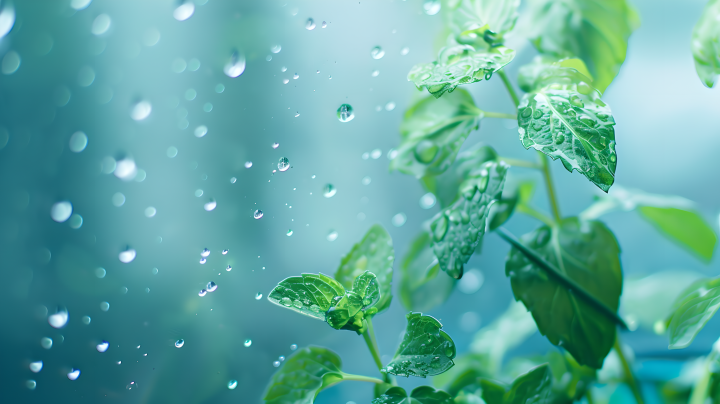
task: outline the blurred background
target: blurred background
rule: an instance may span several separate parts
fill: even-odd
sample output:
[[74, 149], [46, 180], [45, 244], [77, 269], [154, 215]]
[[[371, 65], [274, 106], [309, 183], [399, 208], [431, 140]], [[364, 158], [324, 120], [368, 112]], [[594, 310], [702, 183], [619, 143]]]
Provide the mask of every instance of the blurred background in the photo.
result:
[[[422, 95], [405, 78], [413, 64], [433, 60], [444, 39], [442, 13], [418, 0], [327, 1], [135, 0], [1, 0], [0, 5], [0, 253], [0, 364], [0, 386], [4, 402], [150, 403], [259, 402], [277, 360], [292, 353], [291, 346], [324, 345], [341, 354], [346, 372], [370, 375], [378, 373], [361, 337], [272, 305], [265, 296], [281, 279], [304, 272], [334, 273], [341, 259], [374, 222], [383, 225], [393, 236], [397, 285], [399, 262], [422, 227], [438, 210], [416, 179], [388, 170], [389, 154], [399, 143], [398, 126], [407, 107]], [[720, 92], [705, 88], [695, 74], [690, 48], [691, 32], [705, 1], [634, 0], [643, 23], [631, 38], [626, 62], [603, 98], [615, 113], [618, 160], [617, 185], [690, 198], [717, 232], [719, 207]], [[444, 304], [430, 311], [456, 341], [459, 353], [467, 350], [474, 333], [504, 311], [513, 298], [503, 265], [509, 247], [495, 235], [488, 235], [482, 252], [465, 267], [476, 270]], [[663, 237], [635, 213], [614, 213], [604, 218], [621, 243], [625, 277], [639, 277], [667, 270], [681, 271], [689, 278], [720, 274], [717, 257], [706, 265]], [[720, 331], [720, 319], [715, 318], [687, 350], [667, 351], [667, 338], [641, 328], [622, 336], [635, 353], [640, 373], [656, 371], [643, 358], [675, 363], [706, 354]], [[515, 121], [485, 119], [465, 145], [486, 142], [504, 156], [534, 160], [536, 155], [520, 147]], [[563, 215], [579, 214], [600, 192], [592, 183], [553, 164]], [[390, 310], [374, 320], [383, 359], [392, 357], [406, 322], [397, 293]], [[511, 113], [514, 108], [498, 78], [467, 87], [481, 109]], [[317, 403], [369, 403], [373, 390], [367, 384], [347, 382], [321, 393]], [[507, 42], [519, 54], [507, 70], [511, 78], [537, 53], [519, 34]], [[537, 333], [509, 356], [555, 349]], [[518, 235], [533, 230], [539, 223], [517, 214], [506, 227]], [[355, 119], [341, 123], [335, 113], [341, 104], [351, 104]], [[513, 167], [514, 180], [537, 178], [532, 171]], [[547, 209], [546, 198], [540, 186], [533, 201]], [[682, 367], [667, 365], [661, 373], [670, 379]], [[401, 379], [400, 385], [411, 388], [424, 380]], [[280, 172], [277, 162], [286, 157], [291, 168]], [[37, 374], [29, 369], [36, 360], [44, 364]]]

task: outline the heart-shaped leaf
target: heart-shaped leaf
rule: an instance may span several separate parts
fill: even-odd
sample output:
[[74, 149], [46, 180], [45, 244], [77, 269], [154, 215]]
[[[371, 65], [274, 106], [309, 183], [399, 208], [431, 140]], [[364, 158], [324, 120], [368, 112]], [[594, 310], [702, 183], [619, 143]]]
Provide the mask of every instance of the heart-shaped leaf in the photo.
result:
[[673, 305], [672, 313], [668, 320], [668, 331], [670, 339], [669, 349], [679, 349], [688, 347], [699, 332], [715, 314], [720, 306], [720, 278], [700, 280], [689, 286], [686, 290], [682, 292]]
[[408, 395], [406, 391], [400, 387], [394, 387], [389, 389], [381, 396], [373, 400], [371, 404], [453, 404], [454, 402], [452, 396], [444, 392], [428, 386], [421, 386], [416, 388]]
[[372, 303], [380, 312], [388, 308], [392, 299], [392, 288], [393, 266], [395, 254], [391, 237], [381, 225], [376, 224], [371, 227], [360, 242], [354, 245], [350, 252], [342, 259], [339, 267], [335, 274], [335, 279], [341, 283], [347, 290], [351, 288], [358, 293], [358, 289], [354, 284], [364, 271], [371, 271], [377, 278], [377, 284], [379, 288], [379, 304]]
[[454, 278], [459, 279], [463, 276], [464, 265], [470, 258], [481, 241], [486, 229], [486, 220], [488, 216], [490, 205], [499, 200], [501, 196], [508, 167], [504, 162], [496, 162], [492, 161], [483, 164], [473, 170], [460, 187], [461, 197], [449, 207], [438, 213], [433, 219], [431, 226], [433, 241], [433, 249], [442, 269]]
[[266, 404], [312, 404], [315, 398], [319, 392], [343, 380], [342, 365], [340, 357], [329, 349], [311, 346], [300, 349], [287, 359], [273, 376], [266, 390], [264, 398]]
[[521, 0], [456, 0], [447, 2], [447, 6], [448, 10], [442, 10], [448, 17], [451, 29], [457, 35], [467, 32], [475, 32], [486, 28], [490, 30], [495, 34], [502, 35], [512, 30], [514, 26], [518, 16], [517, 10]]
[[381, 370], [398, 376], [415, 376], [420, 377], [433, 376], [444, 372], [453, 366], [453, 359], [456, 355], [456, 348], [454, 342], [448, 334], [441, 330], [442, 324], [431, 316], [411, 312], [407, 316], [408, 324], [402, 341], [390, 363]]
[[552, 390], [552, 375], [548, 364], [543, 364], [516, 378], [510, 386], [485, 379], [480, 379], [480, 385], [482, 389], [482, 397], [487, 404], [543, 404], [547, 402]]
[[[517, 300], [521, 300], [532, 314], [540, 332], [554, 344], [563, 347], [581, 364], [598, 369], [602, 367], [603, 360], [612, 347], [616, 336], [615, 320], [569, 290], [518, 249], [512, 247], [506, 262], [506, 275], [510, 278], [513, 292]], [[619, 257], [620, 250], [617, 241], [611, 231], [599, 221], [581, 221], [576, 218], [566, 218], [555, 227], [544, 226], [521, 237], [522, 243], [560, 270], [562, 274], [573, 281], [610, 310], [617, 312], [622, 286], [622, 272]]]
[[437, 61], [430, 63], [421, 63], [414, 66], [408, 74], [408, 81], [412, 81], [419, 90], [425, 88], [437, 99], [447, 92], [453, 92], [458, 85], [469, 84], [490, 79], [493, 74], [512, 61], [515, 55], [515, 51], [503, 46], [498, 46], [488, 49], [476, 48], [470, 45], [453, 45], [440, 50]]
[[720, 75], [720, 23], [720, 0], [710, 0], [706, 5], [702, 15], [693, 30], [691, 45], [697, 73], [704, 85], [711, 89]]
[[414, 239], [406, 255], [403, 259], [400, 268], [401, 275], [400, 282], [400, 299], [404, 307], [411, 311], [427, 311], [445, 302], [452, 292], [457, 281], [447, 276], [439, 276], [440, 268], [432, 249], [432, 240], [428, 233], [424, 232]]

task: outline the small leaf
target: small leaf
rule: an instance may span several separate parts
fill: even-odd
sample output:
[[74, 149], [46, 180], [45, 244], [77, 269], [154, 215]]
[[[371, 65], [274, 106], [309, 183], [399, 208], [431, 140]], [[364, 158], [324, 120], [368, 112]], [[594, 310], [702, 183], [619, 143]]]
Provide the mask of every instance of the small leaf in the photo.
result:
[[517, 194], [516, 194], [507, 198], [503, 198], [493, 205], [490, 210], [488, 227], [490, 231], [494, 230], [506, 223], [514, 212], [519, 198]]
[[668, 349], [680, 349], [688, 347], [699, 332], [715, 314], [720, 306], [720, 278], [698, 280], [683, 291], [673, 305], [673, 310], [671, 315], [668, 320], [668, 331], [670, 339]]
[[408, 81], [412, 81], [418, 89], [426, 88], [433, 97], [439, 98], [447, 92], [453, 92], [458, 85], [469, 84], [490, 79], [493, 74], [512, 61], [515, 55], [515, 51], [503, 46], [497, 46], [487, 50], [469, 45], [455, 45], [442, 48], [436, 61], [431, 63], [421, 63], [414, 66], [408, 74]]
[[[554, 345], [562, 346], [581, 364], [598, 369], [602, 367], [603, 360], [612, 347], [615, 339], [616, 328], [614, 320], [584, 299], [579, 298], [567, 289], [519, 250], [512, 248], [506, 262], [506, 274], [510, 279], [515, 298], [521, 300], [532, 314], [539, 329]], [[576, 218], [566, 218], [555, 228], [545, 226], [523, 236], [521, 240], [524, 245], [533, 250], [611, 310], [617, 312], [622, 287], [622, 272], [619, 257], [620, 249], [612, 232], [599, 221], [581, 221]]]
[[390, 363], [381, 370], [394, 375], [407, 377], [412, 376], [423, 377], [441, 374], [453, 366], [453, 359], [456, 355], [456, 346], [448, 334], [441, 330], [442, 324], [431, 316], [411, 312], [407, 316], [408, 323], [403, 340]]
[[692, 35], [692, 51], [698, 76], [706, 87], [712, 88], [720, 75], [720, 23], [720, 0], [709, 0], [704, 9], [701, 17], [695, 26]]
[[402, 141], [397, 150], [398, 154], [390, 163], [390, 168], [419, 178], [428, 175], [437, 175], [442, 173], [451, 166], [460, 148], [471, 131], [478, 128], [481, 116], [469, 93], [464, 90], [459, 90], [437, 100], [432, 97], [423, 98], [406, 111], [400, 129]]
[[351, 288], [357, 277], [367, 270], [373, 273], [377, 278], [380, 294], [380, 301], [376, 306], [379, 312], [389, 307], [392, 297], [392, 287], [393, 265], [395, 253], [393, 248], [392, 239], [385, 229], [380, 225], [376, 224], [371, 227], [360, 242], [354, 245], [350, 252], [342, 259], [339, 267], [335, 274], [335, 278], [347, 289]]
[[486, 220], [488, 216], [490, 206], [501, 197], [508, 166], [502, 162], [487, 162], [474, 169], [460, 186], [461, 197], [449, 207], [438, 213], [433, 219], [431, 226], [433, 241], [433, 250], [440, 264], [441, 269], [457, 280], [462, 277], [464, 267], [481, 241], [486, 229]]
[[626, 56], [629, 35], [640, 25], [637, 13], [626, 0], [578, 0], [558, 2], [554, 0], [532, 0], [529, 5], [524, 21], [528, 30], [527, 34], [540, 53], [558, 58], [576, 57], [583, 60], [594, 78], [594, 86], [603, 92], [616, 76]]
[[448, 2], [448, 12], [442, 11], [449, 16], [450, 27], [456, 35], [469, 31], [477, 31], [486, 27], [497, 34], [502, 35], [512, 30], [514, 26], [518, 16], [517, 10], [521, 0], [460, 0], [453, 2]]
[[327, 388], [342, 381], [343, 377], [341, 370], [342, 363], [339, 356], [330, 350], [325, 348], [311, 346], [300, 349], [288, 358], [273, 376], [266, 390], [264, 398], [266, 404], [312, 404], [318, 393]]
[[519, 69], [518, 80], [518, 84], [521, 89], [526, 92], [534, 92], [542, 89], [551, 85], [554, 89], [566, 89], [588, 93], [589, 87], [593, 81], [586, 66], [582, 60], [578, 59], [567, 59], [559, 60], [546, 56], [539, 56], [534, 59], [532, 63], [523, 66]]
[[427, 311], [445, 302], [454, 288], [456, 281], [448, 276], [437, 276], [440, 270], [432, 249], [432, 241], [429, 233], [423, 232], [413, 240], [409, 250], [401, 263], [400, 270], [401, 275], [399, 289], [401, 302], [405, 308], [411, 311]]
[[535, 92], [526, 94], [521, 101], [518, 111], [518, 123], [521, 142], [527, 150], [531, 147], [544, 153], [554, 160], [559, 158], [569, 173], [576, 169], [604, 191], [608, 191], [613, 183], [617, 161], [615, 146], [614, 118], [610, 109], [591, 89], [587, 94], [567, 89], [552, 89], [552, 85]]
[[442, 391], [433, 389], [432, 387], [426, 386], [421, 386], [414, 389], [410, 395], [401, 387], [393, 387], [388, 390], [380, 397], [373, 400], [371, 404], [453, 404], [453, 397]]
[[548, 364], [543, 364], [516, 378], [513, 382], [511, 386], [507, 387], [502, 384], [481, 378], [480, 385], [482, 388], [482, 397], [487, 404], [534, 404], [547, 403], [552, 390], [552, 376]]

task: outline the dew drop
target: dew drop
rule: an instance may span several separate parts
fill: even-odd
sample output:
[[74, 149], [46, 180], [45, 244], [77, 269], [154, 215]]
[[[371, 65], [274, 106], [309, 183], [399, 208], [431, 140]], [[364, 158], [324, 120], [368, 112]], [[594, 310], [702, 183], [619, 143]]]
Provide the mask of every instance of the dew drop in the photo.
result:
[[52, 339], [47, 337], [43, 337], [40, 342], [41, 346], [45, 349], [51, 349], [52, 345], [53, 345], [53, 341]]
[[210, 250], [206, 248], [201, 251], [201, 256], [204, 257], [208, 257], [210, 254]]
[[338, 108], [337, 113], [337, 117], [340, 121], [341, 122], [348, 122], [354, 119], [353, 107], [348, 104], [343, 104]]
[[292, 344], [290, 347], [291, 350], [294, 351], [299, 347], [295, 344]]
[[216, 288], [218, 287], [216, 283], [212, 281], [209, 281], [207, 285], [207, 292], [213, 292], [218, 289]]
[[338, 237], [338, 232], [333, 230], [326, 236], [327, 240], [331, 242], [336, 240]]
[[372, 77], [377, 77], [380, 73], [380, 71], [378, 70], [374, 70], [371, 74]]
[[217, 206], [217, 202], [213, 199], [211, 199], [211, 200], [204, 204], [204, 208], [206, 211], [210, 211], [214, 210]]
[[280, 144], [276, 142], [271, 145], [271, 146], [273, 149], [277, 149], [278, 148]]
[[80, 370], [78, 369], [72, 369], [67, 375], [68, 379], [73, 381], [77, 379], [80, 375]]
[[67, 323], [69, 319], [69, 315], [66, 309], [62, 308], [58, 308], [55, 314], [48, 316], [48, 323], [54, 328], [59, 329], [64, 327]]
[[280, 366], [281, 362], [279, 361], [274, 361], [272, 364], [273, 366], [277, 368], [278, 367]]
[[199, 296], [202, 297], [206, 295], [207, 293], [208, 292], [204, 289], [201, 289], [198, 293]]
[[327, 25], [326, 21], [322, 21], [321, 27], [324, 28], [328, 27], [327, 26]]
[[35, 362], [31, 362], [29, 366], [30, 370], [34, 373], [37, 373], [41, 371], [43, 367], [43, 361], [37, 361]]
[[223, 249], [225, 250], [222, 250], [221, 254], [224, 255], [228, 255], [226, 254], [230, 251], [227, 249]]
[[271, 52], [276, 54], [280, 52], [282, 48], [281, 49], [281, 45], [277, 44], [279, 45], [275, 45], [271, 48]]
[[70, 217], [73, 211], [72, 204], [68, 201], [62, 201], [54, 204], [51, 209], [51, 218], [55, 221], [61, 223], [67, 221]]
[[244, 346], [246, 347], [250, 347], [252, 344], [252, 340], [250, 339], [246, 339], [244, 342]]
[[311, 30], [315, 29], [316, 25], [314, 22], [315, 21], [311, 18], [309, 18], [306, 22], [305, 27], [307, 30]]
[[101, 353], [102, 353], [106, 352], [109, 347], [109, 343], [108, 342], [103, 340], [101, 343], [96, 345], [96, 350]]
[[395, 227], [399, 227], [403, 226], [406, 222], [407, 218], [405, 214], [401, 212], [399, 213], [398, 213], [392, 217], [391, 222]]
[[262, 293], [257, 293], [255, 296], [255, 300], [259, 300], [262, 299], [262, 295], [263, 297]]
[[123, 263], [129, 263], [133, 261], [136, 257], [136, 250], [129, 248], [119, 253], [119, 260]]
[[29, 380], [27, 381], [26, 382], [26, 386], [29, 390], [33, 390], [36, 388], [37, 384], [38, 383], [34, 380]]
[[380, 59], [384, 56], [385, 52], [380, 46], [375, 46], [371, 51], [371, 55], [373, 59]]
[[244, 165], [247, 169], [251, 168], [253, 164], [251, 161], [246, 161]]
[[237, 380], [230, 380], [227, 385], [227, 388], [231, 390], [233, 390], [237, 387], [238, 383]]
[[101, 310], [105, 312], [107, 312], [109, 310], [110, 304], [107, 302], [101, 302], [100, 307]]
[[429, 209], [436, 205], [436, 198], [434, 194], [432, 193], [427, 193], [421, 197], [419, 203], [422, 209]]
[[195, 9], [195, 5], [191, 1], [187, 1], [182, 4], [176, 8], [173, 12], [173, 16], [176, 20], [180, 21], [184, 21], [190, 18], [194, 13]]
[[245, 71], [246, 63], [245, 56], [236, 51], [233, 51], [229, 60], [222, 69], [225, 75], [231, 78], [235, 78], [241, 75]]
[[277, 165], [279, 171], [284, 172], [288, 170], [290, 168], [289, 159], [285, 157], [281, 157]]
[[201, 125], [197, 127], [194, 132], [194, 135], [199, 138], [203, 137], [207, 134], [208, 130], [207, 126], [203, 125]]
[[390, 111], [394, 110], [396, 106], [395, 102], [390, 101], [385, 105], [385, 109], [386, 111]]
[[185, 342], [184, 341], [183, 339], [178, 339], [175, 343], [175, 347], [178, 348], [179, 348], [183, 347]]
[[439, 0], [426, 0], [423, 5], [423, 8], [425, 12], [425, 14], [430, 15], [434, 15], [438, 14], [441, 9], [441, 1]]
[[232, 270], [232, 266], [230, 265], [229, 264], [226, 268], [226, 272], [227, 270], [228, 272]]
[[337, 189], [331, 184], [326, 184], [323, 190], [323, 196], [326, 198], [330, 198], [334, 196], [337, 192]]
[[83, 151], [86, 147], [88, 143], [88, 138], [85, 133], [81, 131], [76, 131], [71, 137], [69, 141], [69, 150], [75, 153], [79, 153]]
[[403, 47], [400, 52], [401, 55], [404, 56], [408, 54], [410, 50], [409, 47]]
[[288, 232], [287, 230], [286, 235], [289, 236], [287, 237], [292, 236], [293, 232], [293, 230], [292, 229], [288, 229]]
[[199, 261], [200, 264], [205, 264], [207, 261], [207, 259], [205, 258], [201, 258]]
[[254, 211], [253, 216], [256, 219], [261, 219], [263, 217], [263, 213], [260, 209]]
[[152, 111], [152, 106], [150, 102], [146, 100], [141, 100], [133, 105], [130, 115], [132, 119], [136, 121], [140, 121], [145, 119], [149, 116]]

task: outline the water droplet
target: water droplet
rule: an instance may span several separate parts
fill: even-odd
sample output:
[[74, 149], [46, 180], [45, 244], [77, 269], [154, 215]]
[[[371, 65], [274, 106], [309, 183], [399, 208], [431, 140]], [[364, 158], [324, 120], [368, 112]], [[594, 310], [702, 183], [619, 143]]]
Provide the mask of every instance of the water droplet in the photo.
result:
[[212, 281], [209, 281], [207, 285], [207, 291], [209, 292], [213, 292], [218, 289], [216, 288], [218, 287], [216, 283]]
[[126, 200], [125, 196], [122, 193], [118, 192], [113, 195], [112, 200], [113, 205], [117, 207], [121, 207], [125, 202]]
[[429, 140], [421, 140], [416, 146], [414, 152], [416, 158], [419, 162], [424, 164], [428, 164], [433, 161], [439, 150], [438, 146], [433, 142]]
[[100, 307], [101, 310], [107, 312], [109, 310], [110, 304], [107, 302], [101, 302]]
[[227, 385], [227, 388], [231, 390], [233, 390], [237, 387], [238, 383], [237, 380], [230, 380]]
[[255, 219], [259, 219], [263, 217], [263, 213], [260, 209], [254, 211], [253, 216]]
[[232, 266], [230, 265], [229, 264], [226, 268], [226, 272], [227, 270], [228, 272], [232, 270]]
[[55, 222], [61, 223], [67, 221], [70, 217], [73, 211], [73, 205], [68, 201], [63, 201], [53, 204], [51, 210], [51, 217]]
[[426, 0], [423, 5], [424, 10], [427, 15], [434, 15], [438, 14], [441, 9], [441, 1], [439, 0]]
[[255, 300], [259, 300], [262, 299], [262, 295], [263, 297], [262, 293], [257, 293], [255, 296]]
[[288, 229], [287, 233], [285, 234], [288, 236], [292, 236], [293, 232], [293, 230], [292, 229]]
[[402, 213], [398, 213], [392, 217], [391, 222], [395, 227], [399, 227], [403, 226], [406, 222], [407, 218], [405, 214], [401, 212]]
[[68, 379], [73, 381], [77, 379], [80, 375], [80, 371], [79, 369], [75, 369], [73, 368], [67, 375]]
[[194, 132], [195, 136], [199, 138], [203, 137], [207, 134], [208, 130], [207, 126], [203, 125], [201, 125], [196, 128]]
[[315, 29], [316, 25], [314, 22], [315, 21], [311, 18], [309, 18], [306, 22], [305, 27], [307, 30], [311, 30]]
[[289, 83], [289, 79], [283, 79], [283, 84], [287, 84]]
[[348, 122], [354, 119], [353, 107], [348, 104], [343, 104], [338, 108], [337, 112], [337, 116], [341, 123], [342, 122]]
[[95, 273], [96, 277], [100, 278], [104, 278], [106, 274], [106, 270], [104, 268], [100, 267], [98, 267], [97, 269], [96, 267]]
[[52, 339], [47, 337], [43, 337], [40, 342], [41, 346], [45, 349], [49, 349], [52, 347], [53, 343]]
[[337, 192], [337, 189], [331, 184], [326, 184], [323, 190], [323, 196], [326, 198], [330, 198], [334, 196]]
[[108, 342], [103, 340], [100, 344], [96, 345], [96, 350], [101, 353], [102, 353], [106, 352], [109, 347], [109, 343]]
[[246, 347], [250, 347], [252, 344], [252, 340], [250, 339], [246, 339], [244, 342], [244, 346]]
[[199, 261], [200, 264], [205, 264], [207, 261], [207, 259], [205, 258], [201, 258]]
[[178, 339], [175, 343], [175, 347], [178, 348], [179, 348], [183, 347], [185, 342], [184, 341], [183, 339]]
[[201, 252], [201, 256], [204, 257], [208, 257], [210, 254], [210, 250], [206, 248], [204, 248]]
[[277, 149], [278, 148], [280, 144], [276, 142], [275, 142], [270, 146], [274, 149]]
[[289, 161], [288, 158], [285, 157], [281, 157], [277, 165], [279, 171], [283, 172], [287, 171], [290, 167]]
[[82, 318], [82, 322], [87, 325], [89, 325], [91, 322], [91, 318], [88, 316], [83, 316]]
[[333, 242], [331, 241], [335, 241], [338, 237], [338, 232], [333, 230], [327, 235], [327, 240]]
[[184, 21], [190, 18], [194, 13], [195, 9], [195, 5], [191, 1], [187, 1], [182, 4], [176, 8], [173, 12], [173, 16], [176, 20], [180, 21]]
[[294, 351], [299, 347], [295, 344], [292, 344], [290, 347], [291, 350]]
[[563, 134], [559, 134], [556, 136], [555, 143], [559, 145], [563, 143], [565, 139], [565, 136]]
[[146, 208], [144, 214], [145, 212], [146, 217], [151, 218], [155, 216], [157, 212], [156, 208], [155, 208], [151, 206], [151, 207]]
[[285, 359], [285, 357], [283, 356], [279, 356], [278, 360], [281, 362], [283, 362]]
[[129, 248], [119, 253], [119, 260], [123, 263], [129, 263], [133, 261], [136, 257], [136, 250]]
[[207, 293], [208, 292], [204, 289], [201, 289], [198, 293], [199, 296], [202, 297], [206, 295]]
[[385, 52], [380, 46], [375, 46], [371, 51], [371, 55], [373, 59], [380, 59], [384, 56]]
[[29, 390], [33, 390], [36, 388], [37, 384], [38, 383], [34, 380], [29, 380], [27, 381], [26, 382], [26, 386]]
[[377, 77], [380, 73], [380, 71], [378, 70], [374, 70], [371, 74], [372, 77]]
[[75, 153], [79, 153], [83, 151], [86, 147], [88, 143], [88, 138], [85, 133], [81, 131], [76, 131], [71, 137], [69, 141], [69, 150]]
[[222, 250], [221, 254], [224, 255], [228, 255], [226, 254], [230, 251], [227, 249], [223, 249], [225, 250]]
[[395, 102], [390, 101], [385, 105], [385, 109], [386, 111], [390, 111], [394, 110], [396, 106]]
[[277, 44], [279, 45], [275, 45], [271, 48], [271, 52], [276, 54], [280, 52], [282, 48], [281, 49], [281, 45]]
[[408, 54], [410, 50], [409, 47], [403, 47], [400, 52], [401, 55], [404, 56]]
[[204, 208], [206, 211], [210, 211], [214, 210], [217, 206], [217, 202], [213, 199], [211, 199], [211, 200], [204, 204]]
[[246, 61], [244, 55], [234, 50], [231, 55], [230, 60], [224, 65], [223, 71], [228, 77], [235, 78], [239, 76], [244, 72], [246, 65]]
[[281, 72], [285, 72], [287, 71], [287, 67], [283, 66], [281, 69]]
[[48, 316], [48, 323], [53, 327], [57, 329], [63, 328], [67, 323], [69, 318], [69, 314], [65, 308], [58, 308], [55, 314]]
[[[126, 385], [126, 390], [132, 390], [137, 389], [138, 385], [135, 381], [131, 381], [130, 383]], [[143, 355], [146, 356], [147, 356], [147, 354]], [[119, 362], [118, 363], [119, 365]]]
[[273, 366], [277, 368], [278, 367], [280, 366], [281, 362], [279, 361], [274, 361], [272, 364]]
[[30, 370], [34, 373], [37, 373], [41, 371], [43, 367], [43, 361], [37, 361], [35, 362], [31, 362], [29, 366]]
[[97, 36], [101, 35], [108, 31], [111, 25], [111, 18], [106, 14], [99, 14], [94, 20], [91, 29], [92, 33]]
[[419, 203], [422, 209], [429, 209], [436, 205], [436, 198], [434, 194], [432, 193], [427, 193], [421, 197]]
[[141, 100], [133, 105], [130, 115], [132, 119], [136, 121], [140, 121], [145, 119], [149, 116], [152, 111], [152, 106], [150, 102], [145, 100]]
[[327, 26], [327, 25], [326, 21], [322, 21], [321, 27], [324, 28], [328, 27]]
[[244, 164], [245, 168], [249, 169], [250, 168], [252, 167], [253, 163], [250, 161], [246, 161]]

